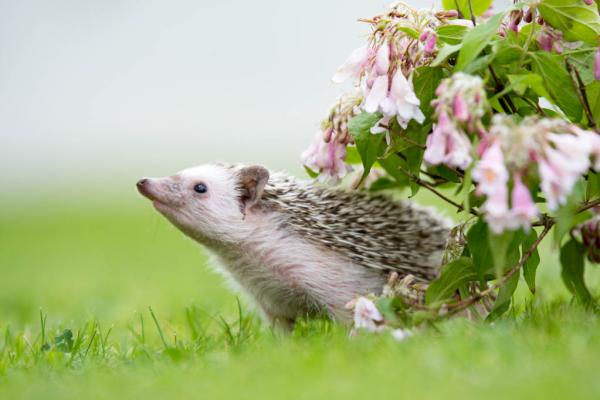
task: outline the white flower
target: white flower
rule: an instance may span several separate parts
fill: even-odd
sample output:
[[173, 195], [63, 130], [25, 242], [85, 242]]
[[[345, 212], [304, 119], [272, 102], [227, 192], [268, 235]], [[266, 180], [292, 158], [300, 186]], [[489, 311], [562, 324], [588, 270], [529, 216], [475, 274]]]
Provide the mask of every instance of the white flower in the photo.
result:
[[383, 316], [372, 301], [365, 297], [358, 297], [354, 303], [354, 325], [356, 329], [365, 329], [370, 332], [379, 332], [383, 330], [384, 326], [384, 321]]
[[393, 77], [390, 86], [390, 80], [388, 75], [383, 75], [377, 76], [373, 82], [372, 86], [366, 95], [364, 102], [362, 106], [363, 110], [369, 113], [381, 112], [386, 117], [396, 117], [399, 125], [405, 130], [409, 122], [413, 119], [419, 123], [424, 123], [425, 117], [419, 107], [420, 101], [414, 92], [412, 83], [412, 79], [407, 80], [401, 71], [397, 70]]
[[484, 153], [480, 161], [476, 164], [472, 174], [473, 178], [478, 184], [477, 191], [488, 196], [493, 196], [500, 186], [506, 188], [509, 176], [508, 171], [504, 163], [504, 159], [501, 147], [499, 141], [495, 141]]
[[408, 81], [399, 69], [394, 76], [390, 92], [390, 99], [395, 102], [396, 110], [396, 117], [401, 127], [405, 129], [411, 119], [413, 119], [420, 124], [424, 122], [425, 117], [419, 107], [420, 101], [414, 91], [412, 81], [412, 75]]
[[356, 79], [359, 77], [368, 61], [370, 52], [367, 46], [362, 46], [353, 51], [345, 62], [337, 70], [332, 79], [333, 82], [340, 83], [352, 77]]
[[398, 341], [402, 341], [414, 335], [412, 334], [411, 330], [398, 328], [391, 331], [390, 333], [394, 339]]
[[590, 154], [593, 149], [591, 145], [585, 136], [577, 135], [549, 133], [547, 137], [556, 147], [569, 161], [569, 162], [561, 166], [561, 168], [566, 168], [578, 174], [586, 173], [590, 166]]
[[374, 113], [378, 111], [381, 103], [387, 97], [388, 93], [388, 79], [387, 75], [382, 75], [377, 77], [374, 81], [372, 86], [368, 94], [365, 99], [364, 103], [362, 107], [366, 112], [370, 113]]

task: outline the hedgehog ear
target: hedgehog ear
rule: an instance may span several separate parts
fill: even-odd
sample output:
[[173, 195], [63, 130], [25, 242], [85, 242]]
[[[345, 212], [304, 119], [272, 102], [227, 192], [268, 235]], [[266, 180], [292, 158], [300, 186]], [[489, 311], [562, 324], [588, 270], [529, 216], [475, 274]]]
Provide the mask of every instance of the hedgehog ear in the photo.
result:
[[252, 165], [240, 169], [238, 173], [242, 191], [241, 198], [241, 210], [245, 215], [245, 210], [256, 204], [260, 199], [263, 193], [266, 184], [269, 178], [269, 173], [267, 169], [259, 165]]

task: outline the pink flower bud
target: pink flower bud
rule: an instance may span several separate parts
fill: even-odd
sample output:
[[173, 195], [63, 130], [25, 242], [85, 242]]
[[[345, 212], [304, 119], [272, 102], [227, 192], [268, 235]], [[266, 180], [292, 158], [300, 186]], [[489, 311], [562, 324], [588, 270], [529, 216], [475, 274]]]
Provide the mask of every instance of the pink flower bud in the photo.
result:
[[552, 52], [552, 51], [554, 40], [551, 36], [545, 33], [541, 33], [538, 37], [537, 40], [539, 45], [541, 49], [548, 52]]
[[469, 117], [467, 106], [464, 100], [461, 95], [462, 94], [458, 94], [454, 96], [453, 103], [453, 108], [454, 118], [459, 121], [464, 122], [468, 121]]
[[434, 51], [436, 44], [437, 38], [436, 34], [432, 32], [428, 37], [424, 47], [424, 50], [426, 54], [430, 54]]
[[424, 42], [426, 41], [430, 34], [430, 31], [424, 31], [419, 37], [419, 41]]
[[514, 32], [518, 32], [518, 26], [522, 20], [523, 14], [522, 10], [517, 10], [519, 11], [513, 11], [511, 14], [511, 19], [509, 25], [509, 29], [513, 30]]
[[512, 214], [519, 226], [521, 226], [526, 230], [530, 229], [531, 222], [538, 216], [538, 210], [527, 187], [523, 183], [519, 174], [514, 177], [514, 186], [511, 199], [512, 201]]
[[438, 17], [443, 18], [457, 18], [459, 14], [457, 10], [444, 10], [446, 11], [441, 11], [436, 14]]
[[594, 2], [594, 0], [584, 0], [584, 3], [588, 5], [592, 5]]
[[533, 18], [533, 12], [531, 7], [529, 7], [523, 18], [524, 22], [528, 23], [532, 22]]
[[302, 155], [303, 164], [314, 171], [320, 173], [319, 180], [336, 183], [349, 172], [353, 169], [345, 163], [346, 153], [346, 144], [331, 140], [327, 144], [323, 139], [323, 132], [317, 132], [313, 141], [309, 147]]

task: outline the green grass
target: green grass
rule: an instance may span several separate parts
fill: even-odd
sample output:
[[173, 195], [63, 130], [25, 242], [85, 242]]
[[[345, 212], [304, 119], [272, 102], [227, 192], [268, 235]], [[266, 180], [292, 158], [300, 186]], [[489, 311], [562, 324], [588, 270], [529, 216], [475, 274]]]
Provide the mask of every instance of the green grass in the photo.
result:
[[[596, 316], [568, 303], [568, 298], [558, 279], [559, 270], [551, 246], [544, 246], [544, 262], [540, 267], [540, 289], [534, 300], [521, 285], [517, 315], [491, 325], [455, 319], [418, 333], [400, 344], [386, 335], [349, 338], [345, 329], [325, 321], [301, 322], [292, 335], [282, 335], [262, 325], [248, 307], [225, 288], [219, 276], [211, 272], [205, 253], [159, 217], [143, 200], [119, 200], [107, 198], [90, 200], [43, 198], [26, 205], [6, 200], [0, 207], [0, 399], [131, 398], [264, 398], [268, 399], [361, 398], [509, 398], [598, 398], [600, 394], [600, 322]], [[596, 294], [600, 288], [597, 270], [591, 267], [587, 278]], [[63, 332], [72, 331], [72, 343]]]

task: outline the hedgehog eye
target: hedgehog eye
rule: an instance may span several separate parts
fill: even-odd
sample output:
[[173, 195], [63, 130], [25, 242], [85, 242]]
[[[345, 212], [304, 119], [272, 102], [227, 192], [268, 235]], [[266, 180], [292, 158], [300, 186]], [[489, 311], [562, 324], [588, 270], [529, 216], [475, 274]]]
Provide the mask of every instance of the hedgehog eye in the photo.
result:
[[208, 190], [207, 186], [203, 183], [199, 183], [194, 186], [194, 191], [202, 194], [207, 192]]

